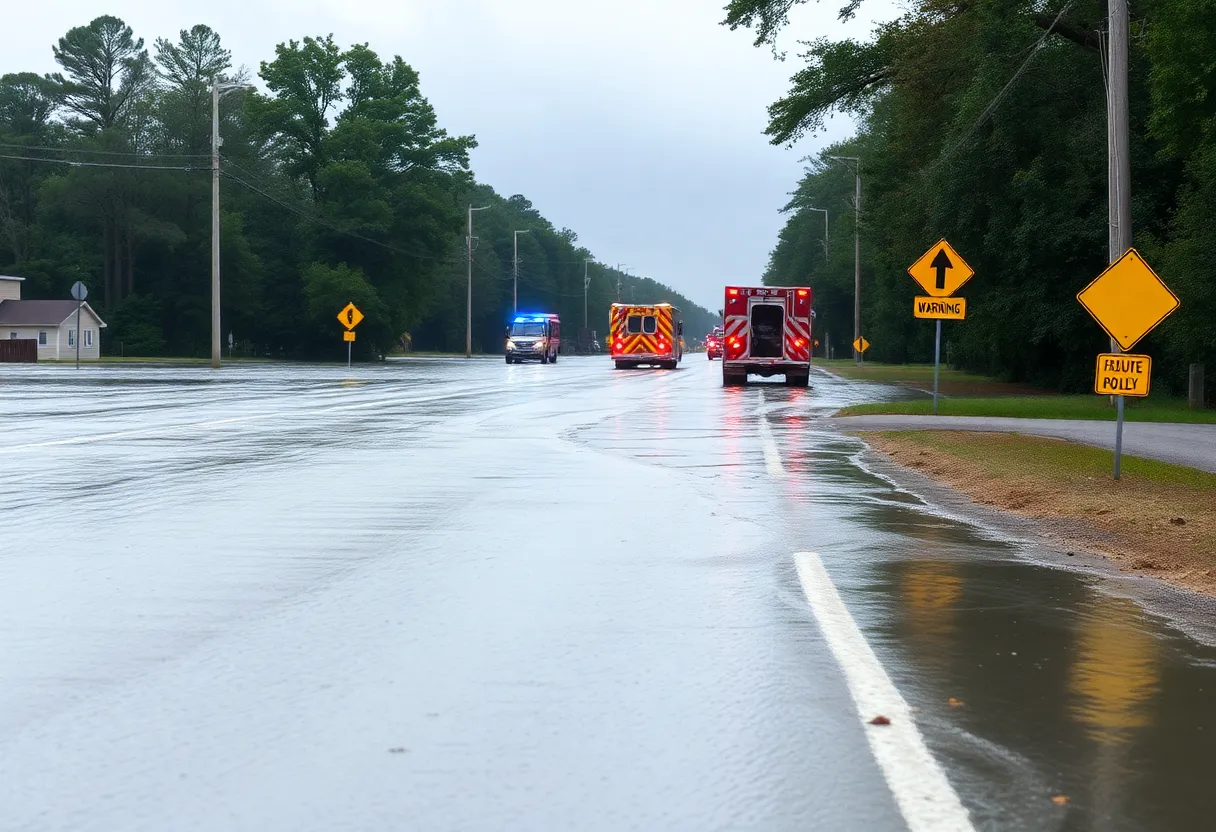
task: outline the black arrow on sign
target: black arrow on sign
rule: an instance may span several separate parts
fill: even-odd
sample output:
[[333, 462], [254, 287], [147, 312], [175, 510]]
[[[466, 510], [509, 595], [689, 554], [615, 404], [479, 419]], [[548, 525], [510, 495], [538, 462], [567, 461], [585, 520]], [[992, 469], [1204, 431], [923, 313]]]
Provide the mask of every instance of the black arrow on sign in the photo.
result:
[[936, 289], [941, 290], [945, 290], [945, 276], [946, 270], [953, 268], [953, 264], [946, 253], [944, 249], [940, 249], [930, 266], [936, 270]]
[[[347, 319], [349, 324], [353, 326], [354, 313], [353, 309], [347, 309]], [[939, 285], [944, 279], [939, 272]]]

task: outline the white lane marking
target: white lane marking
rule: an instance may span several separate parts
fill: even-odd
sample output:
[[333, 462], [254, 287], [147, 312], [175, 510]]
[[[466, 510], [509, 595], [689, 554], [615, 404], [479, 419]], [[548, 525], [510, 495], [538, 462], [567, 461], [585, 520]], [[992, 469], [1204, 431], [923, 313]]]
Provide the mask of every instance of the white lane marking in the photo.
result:
[[[810, 552], [801, 552], [794, 555], [799, 579], [824, 638], [843, 672], [875, 759], [911, 832], [975, 832], [968, 812], [924, 742], [908, 705], [894, 685], [848, 611], [818, 555]], [[868, 721], [879, 715], [889, 718], [890, 725], [872, 726]]]
[[766, 415], [765, 410], [762, 406], [758, 414], [758, 430], [760, 437], [767, 471], [771, 476], [780, 477], [785, 476], [785, 471], [777, 445]]

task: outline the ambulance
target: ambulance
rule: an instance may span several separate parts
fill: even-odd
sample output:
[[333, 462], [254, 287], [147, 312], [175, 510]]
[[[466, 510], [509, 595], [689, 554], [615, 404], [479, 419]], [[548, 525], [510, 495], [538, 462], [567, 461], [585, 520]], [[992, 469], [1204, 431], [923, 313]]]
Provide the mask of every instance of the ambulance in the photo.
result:
[[766, 377], [783, 374], [786, 386], [807, 387], [809, 383], [811, 346], [812, 294], [810, 287], [756, 287], [728, 286], [725, 290], [724, 321], [723, 386], [746, 385], [749, 373]]
[[669, 303], [645, 304], [629, 304], [615, 303], [611, 306], [609, 328], [609, 348], [617, 369], [629, 369], [644, 365], [666, 369], [675, 369], [683, 354], [683, 325], [679, 310]]
[[506, 332], [505, 359], [507, 364], [517, 364], [527, 360], [536, 360], [543, 364], [557, 363], [560, 350], [560, 320], [557, 314], [530, 314], [516, 316]]

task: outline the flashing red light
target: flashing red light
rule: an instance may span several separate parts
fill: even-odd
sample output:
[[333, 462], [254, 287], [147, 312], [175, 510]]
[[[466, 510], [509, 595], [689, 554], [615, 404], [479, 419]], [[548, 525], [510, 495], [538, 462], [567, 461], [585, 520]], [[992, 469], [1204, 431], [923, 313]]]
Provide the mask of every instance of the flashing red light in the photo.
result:
[[805, 343], [806, 343], [804, 339], [798, 338], [795, 343], [797, 347], [801, 347], [805, 345]]
[[805, 289], [799, 289], [796, 294], [800, 297], [808, 297], [809, 291]]
[[736, 289], [733, 288], [728, 290], [728, 294], [731, 296], [738, 296], [740, 290]]
[[619, 351], [623, 349], [623, 344], [621, 341], [617, 341], [615, 345], [615, 350]]

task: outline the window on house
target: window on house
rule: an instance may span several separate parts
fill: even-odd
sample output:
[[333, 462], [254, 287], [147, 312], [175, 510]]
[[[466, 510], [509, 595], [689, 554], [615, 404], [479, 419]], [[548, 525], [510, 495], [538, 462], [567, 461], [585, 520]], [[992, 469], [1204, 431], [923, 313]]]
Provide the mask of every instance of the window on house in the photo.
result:
[[83, 346], [87, 348], [93, 346], [93, 334], [91, 329], [84, 329], [83, 332]]
[[38, 336], [38, 342], [39, 346], [46, 346], [48, 343], [47, 331], [39, 331]]
[[75, 347], [75, 331], [69, 328], [68, 333], [68, 347]]
[[9, 335], [9, 339], [12, 340], [17, 340], [18, 338], [18, 333], [14, 331], [10, 331]]

